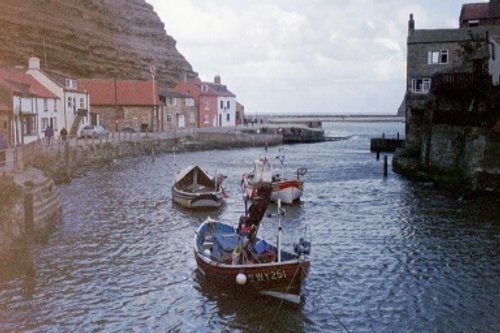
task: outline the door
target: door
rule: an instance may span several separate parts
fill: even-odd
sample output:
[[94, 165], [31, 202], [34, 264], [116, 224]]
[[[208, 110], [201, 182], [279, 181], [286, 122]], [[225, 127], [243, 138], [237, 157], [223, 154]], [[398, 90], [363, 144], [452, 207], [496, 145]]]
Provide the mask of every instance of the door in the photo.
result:
[[183, 114], [180, 114], [179, 117], [179, 122], [178, 124], [179, 128], [184, 128], [185, 126], [185, 118]]

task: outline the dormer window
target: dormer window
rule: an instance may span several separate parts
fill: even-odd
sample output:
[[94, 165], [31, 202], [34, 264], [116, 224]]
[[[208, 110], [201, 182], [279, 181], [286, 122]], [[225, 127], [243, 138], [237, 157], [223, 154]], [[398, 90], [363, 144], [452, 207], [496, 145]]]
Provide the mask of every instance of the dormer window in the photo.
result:
[[201, 87], [202, 92], [207, 92], [208, 90], [208, 86], [203, 84]]
[[66, 88], [73, 89], [77, 89], [77, 84], [76, 80], [68, 79], [66, 79]]

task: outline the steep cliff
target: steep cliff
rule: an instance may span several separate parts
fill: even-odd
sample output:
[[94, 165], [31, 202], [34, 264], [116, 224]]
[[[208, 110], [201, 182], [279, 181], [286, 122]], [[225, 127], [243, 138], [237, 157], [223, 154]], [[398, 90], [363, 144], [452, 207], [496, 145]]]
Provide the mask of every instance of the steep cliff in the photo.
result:
[[155, 65], [158, 80], [163, 84], [172, 85], [184, 71], [189, 78], [197, 76], [191, 66], [176, 48], [176, 41], [166, 33], [164, 25], [151, 6], [143, 0], [87, 0], [83, 1], [67, 0], [1, 0], [0, 5], [0, 65], [6, 66], [27, 65], [28, 57], [33, 56], [40, 57], [42, 67], [59, 70], [77, 77], [93, 78], [97, 77], [138, 78], [150, 78], [149, 67]]

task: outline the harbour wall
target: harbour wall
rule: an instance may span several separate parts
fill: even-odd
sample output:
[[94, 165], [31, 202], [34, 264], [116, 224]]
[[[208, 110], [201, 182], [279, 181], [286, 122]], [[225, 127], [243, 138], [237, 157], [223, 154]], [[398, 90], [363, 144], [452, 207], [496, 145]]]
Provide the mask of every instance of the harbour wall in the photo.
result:
[[464, 127], [440, 124], [434, 124], [431, 128], [423, 133], [421, 144], [420, 153], [418, 157], [405, 156], [405, 150], [396, 153], [393, 163], [394, 171], [410, 176], [433, 181], [447, 187], [476, 192], [495, 192], [500, 193], [500, 149], [500, 135], [493, 129], [474, 127]]
[[0, 206], [0, 272], [6, 271], [6, 266], [29, 253], [33, 244], [45, 242], [62, 218], [62, 209], [56, 184], [70, 182], [73, 178], [83, 176], [87, 171], [109, 163], [116, 159], [138, 156], [153, 155], [178, 151], [190, 151], [250, 147], [282, 144], [283, 140], [282, 135], [253, 135], [227, 130], [183, 134], [171, 137], [152, 134], [145, 136], [129, 136], [127, 140], [120, 141], [108, 140], [93, 140], [89, 141], [75, 140], [64, 146], [59, 145], [49, 146], [42, 139], [16, 152], [15, 171], [1, 177], [0, 183], [3, 187], [0, 191], [7, 191], [7, 182], [17, 190], [2, 194], [11, 201]]

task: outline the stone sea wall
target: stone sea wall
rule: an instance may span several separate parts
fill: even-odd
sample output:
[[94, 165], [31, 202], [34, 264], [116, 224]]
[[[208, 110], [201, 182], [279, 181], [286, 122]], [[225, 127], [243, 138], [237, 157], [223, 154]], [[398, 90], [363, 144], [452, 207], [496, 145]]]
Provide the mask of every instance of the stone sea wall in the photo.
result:
[[395, 170], [403, 174], [416, 176], [422, 179], [428, 179], [449, 187], [460, 188], [470, 191], [500, 192], [500, 136], [491, 129], [472, 127], [463, 127], [439, 124], [434, 124], [423, 136], [420, 156], [416, 158], [405, 158], [404, 151], [396, 154], [393, 165]]
[[121, 158], [168, 153], [175, 150], [179, 152], [218, 149], [238, 148], [281, 144], [283, 140], [282, 135], [252, 135], [231, 131], [219, 131], [211, 133], [202, 132], [180, 137], [162, 138], [153, 134], [147, 137], [132, 141], [110, 142], [97, 141], [86, 144], [69, 145], [62, 149], [52, 150], [36, 149], [24, 154], [25, 164], [30, 164], [25, 169], [20, 170], [10, 177], [6, 175], [0, 179], [0, 186], [4, 180], [16, 188], [17, 194], [2, 193], [12, 201], [0, 206], [0, 272], [4, 271], [2, 266], [7, 265], [28, 250], [34, 242], [44, 242], [62, 218], [62, 210], [56, 183], [70, 182], [72, 178], [84, 175], [87, 170], [93, 169]]

